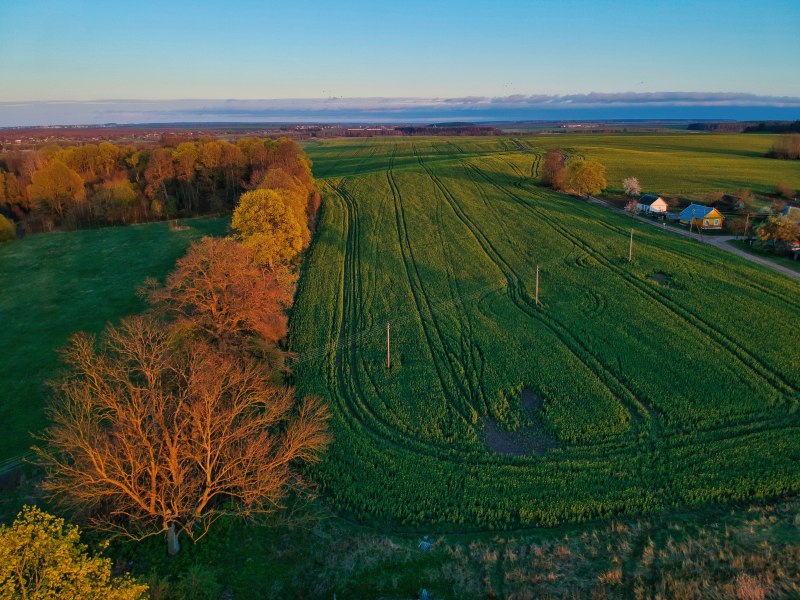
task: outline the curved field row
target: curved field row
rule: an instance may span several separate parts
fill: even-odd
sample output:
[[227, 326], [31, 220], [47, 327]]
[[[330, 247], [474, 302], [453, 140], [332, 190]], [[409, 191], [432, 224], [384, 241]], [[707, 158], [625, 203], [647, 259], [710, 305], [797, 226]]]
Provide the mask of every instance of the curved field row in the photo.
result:
[[[750, 332], [740, 332], [720, 312], [718, 299], [704, 297], [703, 290], [726, 290], [746, 308], [769, 316], [769, 323], [791, 322], [799, 315], [782, 297], [793, 289], [775, 276], [764, 282], [735, 281], [736, 264], [724, 270], [715, 254], [707, 263], [713, 277], [706, 282], [690, 245], [657, 232], [641, 234], [641, 258], [630, 265], [615, 254], [625, 243], [623, 218], [541, 189], [527, 181], [527, 154], [514, 141], [504, 147], [493, 140], [436, 140], [377, 142], [373, 153], [359, 141], [362, 173], [353, 172], [355, 162], [345, 163], [341, 177], [330, 163], [317, 235], [305, 265], [292, 318], [292, 349], [299, 354], [295, 371], [299, 392], [321, 394], [331, 402], [335, 441], [324, 461], [314, 468], [315, 478], [334, 506], [357, 517], [455, 529], [515, 527], [661, 510], [670, 506], [783, 494], [800, 488], [794, 457], [800, 455], [800, 418], [791, 409], [798, 385], [792, 366], [799, 356], [783, 357], [756, 340], [769, 331], [776, 344], [793, 340], [790, 328], [753, 320]], [[543, 455], [498, 455], [483, 443], [487, 418], [497, 428], [525, 435], [547, 434], [558, 438]], [[526, 387], [541, 399], [540, 416], [533, 416], [521, 405], [519, 392]], [[536, 264], [542, 266], [542, 308], [532, 297]], [[386, 370], [386, 320], [392, 323], [392, 370]], [[649, 272], [668, 270], [671, 288], [648, 279]], [[699, 379], [682, 367], [684, 358], [709, 376]], [[760, 285], [772, 291], [760, 305], [751, 300]], [[654, 370], [647, 363], [659, 359], [669, 361]]]
[[[534, 204], [509, 190], [504, 191], [532, 211], [540, 218], [547, 222], [564, 238], [594, 258], [605, 267], [619, 275], [631, 287], [659, 303], [723, 347], [746, 368], [759, 377], [762, 383], [774, 388], [778, 393], [797, 393], [797, 388], [785, 380], [781, 374], [766, 365], [731, 338], [719, 330], [714, 325], [684, 306], [671, 300], [662, 291], [643, 285], [639, 279], [633, 277], [602, 253], [595, 250], [591, 245], [572, 234], [569, 229], [550, 217]], [[499, 186], [477, 167], [472, 168], [492, 185]]]

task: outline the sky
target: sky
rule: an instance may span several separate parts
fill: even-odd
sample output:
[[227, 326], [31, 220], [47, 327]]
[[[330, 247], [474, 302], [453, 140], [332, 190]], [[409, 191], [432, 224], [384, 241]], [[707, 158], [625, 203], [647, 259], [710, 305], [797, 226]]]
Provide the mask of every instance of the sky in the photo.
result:
[[[698, 117], [736, 118], [748, 114], [800, 119], [800, 0], [603, 0], [315, 1], [231, 0], [210, 2], [177, 0], [123, 2], [83, 0], [0, 0], [0, 126], [56, 123], [161, 121], [335, 119], [362, 115], [376, 121], [383, 115], [421, 119], [467, 115], [524, 118], [528, 115], [612, 115], [607, 118], [691, 118], [693, 106]], [[234, 105], [227, 101], [273, 101]]]

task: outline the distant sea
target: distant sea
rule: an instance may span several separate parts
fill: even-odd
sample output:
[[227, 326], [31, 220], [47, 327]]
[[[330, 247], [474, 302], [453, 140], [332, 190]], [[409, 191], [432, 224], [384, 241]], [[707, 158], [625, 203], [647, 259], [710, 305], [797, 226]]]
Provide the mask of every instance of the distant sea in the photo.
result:
[[743, 121], [782, 120], [791, 121], [800, 119], [800, 108], [795, 106], [695, 105], [644, 104], [630, 105], [555, 106], [521, 107], [497, 106], [490, 103], [451, 106], [446, 103], [416, 106], [411, 102], [404, 106], [400, 103], [361, 107], [350, 101], [255, 101], [182, 100], [176, 101], [32, 102], [0, 102], [0, 127], [59, 125], [80, 125], [154, 123], [242, 123], [421, 123], [454, 121], [481, 122], [593, 120], [730, 120]]

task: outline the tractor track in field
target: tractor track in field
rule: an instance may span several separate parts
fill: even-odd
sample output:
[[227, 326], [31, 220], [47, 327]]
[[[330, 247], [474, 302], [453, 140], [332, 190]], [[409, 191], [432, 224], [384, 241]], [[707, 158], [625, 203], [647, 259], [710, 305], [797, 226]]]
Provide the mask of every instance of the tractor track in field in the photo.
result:
[[459, 336], [462, 359], [462, 364], [469, 365], [470, 369], [465, 371], [472, 398], [482, 400], [484, 413], [488, 414], [490, 410], [487, 393], [483, 387], [484, 359], [483, 353], [477, 343], [472, 321], [461, 288], [460, 279], [456, 275], [453, 267], [456, 263], [451, 244], [445, 238], [442, 217], [443, 201], [437, 204], [436, 216], [439, 239], [446, 258], [447, 281], [454, 304], [458, 306], [457, 314], [462, 316], [457, 321], [459, 325]]
[[[767, 295], [791, 307], [800, 309], [800, 304], [783, 295], [778, 294], [769, 288], [751, 280], [744, 280], [744, 284], [762, 294]], [[527, 178], [513, 162], [503, 159], [512, 169], [516, 173], [518, 180], [512, 183], [516, 189], [530, 193], [536, 192], [524, 186]], [[656, 241], [656, 245], [664, 252], [695, 261], [699, 260], [697, 256], [691, 253], [674, 248]], [[625, 228], [602, 221], [597, 221], [598, 225], [622, 236], [626, 236], [629, 232]], [[723, 258], [703, 257], [703, 260], [726, 268], [728, 264]], [[581, 204], [570, 205], [571, 210], [579, 212], [588, 218], [592, 218]]]
[[[627, 405], [627, 410], [633, 419], [645, 420], [650, 430], [648, 435], [659, 435], [659, 414], [657, 410], [640, 399], [637, 393], [633, 390], [604, 362], [587, 346], [571, 333], [568, 327], [549, 314], [547, 320], [537, 312], [533, 314], [550, 329], [584, 365], [597, 375], [614, 397], [620, 400], [623, 405]], [[473, 184], [488, 204], [492, 204], [485, 198], [485, 192], [477, 180], [471, 164], [461, 161]], [[596, 311], [603, 311], [606, 304], [599, 295], [591, 294], [590, 297]], [[522, 297], [528, 307], [527, 313], [531, 308], [536, 309], [535, 305], [531, 302], [529, 294], [525, 293]], [[576, 352], [575, 347], [579, 348], [584, 355], [589, 357], [590, 364]], [[608, 383], [608, 377], [617, 388], [616, 392]], [[495, 212], [495, 216], [500, 220], [500, 216]]]
[[[730, 354], [750, 372], [780, 394], [796, 394], [797, 390], [793, 385], [785, 380], [781, 374], [767, 366], [759, 359], [751, 354], [737, 342], [720, 331], [707, 321], [690, 309], [667, 297], [664, 293], [652, 288], [617, 265], [610, 259], [576, 236], [543, 209], [528, 201], [497, 182], [475, 165], [470, 165], [472, 169], [497, 189], [512, 198], [545, 221], [557, 232], [571, 243], [590, 255], [601, 264], [620, 276], [630, 287], [659, 304], [709, 338], [718, 346]], [[533, 190], [523, 190], [530, 194], [536, 195]], [[740, 378], [744, 383], [749, 384], [746, 380]]]
[[359, 338], [357, 334], [357, 289], [360, 285], [358, 274], [359, 237], [358, 212], [356, 204], [341, 187], [333, 187], [336, 194], [341, 198], [346, 214], [347, 228], [342, 287], [343, 296], [338, 336], [339, 340], [335, 346], [334, 373], [333, 381], [329, 388], [336, 391], [337, 395], [347, 408], [345, 412], [356, 420], [362, 430], [366, 430], [383, 443], [391, 443], [407, 450], [424, 453], [435, 456], [440, 454], [445, 445], [422, 444], [408, 432], [398, 429], [396, 423], [382, 419], [367, 400], [359, 376], [358, 354], [356, 343]]
[[[655, 238], [651, 245], [658, 247], [661, 252], [681, 257], [695, 262], [701, 259], [707, 263], [725, 268], [729, 267], [729, 262], [724, 258], [705, 255], [701, 257], [693, 253], [678, 249]], [[800, 303], [793, 300], [785, 295], [778, 294], [770, 288], [750, 279], [736, 281], [759, 293], [770, 297], [790, 307], [800, 310]], [[621, 236], [627, 236], [629, 232], [628, 228], [610, 224], [604, 221], [597, 221], [598, 225]], [[594, 218], [587, 213], [584, 205], [576, 203], [569, 208], [589, 218]], [[514, 183], [516, 188], [533, 193], [533, 190], [527, 190], [523, 185], [524, 178], [520, 177], [519, 181]]]
[[[452, 445], [444, 441], [440, 444], [422, 442], [410, 432], [397, 428], [397, 424], [380, 417], [366, 399], [359, 377], [356, 327], [357, 319], [355, 302], [358, 274], [358, 266], [354, 256], [358, 256], [358, 212], [354, 202], [341, 187], [331, 187], [341, 199], [346, 213], [345, 219], [347, 224], [346, 247], [342, 280], [342, 299], [338, 336], [339, 340], [335, 346], [333, 382], [329, 377], [329, 388], [335, 393], [345, 408], [346, 415], [352, 418], [360, 430], [368, 433], [381, 444], [389, 444], [399, 449], [422, 454], [432, 457], [443, 458], [443, 451], [451, 462], [474, 464], [479, 456], [453, 453]], [[468, 460], [457, 460], [461, 456]]]
[[[472, 221], [449, 190], [435, 173], [424, 162], [417, 153], [419, 163], [436, 185], [455, 214], [467, 229], [489, 259], [506, 278], [508, 295], [515, 306], [528, 316], [540, 322], [556, 336], [581, 364], [596, 376], [614, 398], [621, 402], [622, 406], [628, 405], [626, 411], [632, 420], [631, 425], [634, 433], [641, 434], [644, 425], [646, 429], [645, 436], [654, 433], [655, 417], [654, 412], [640, 402], [634, 393], [609, 369], [601, 362], [562, 324], [554, 320], [545, 318], [540, 308], [536, 307], [525, 287], [522, 277], [502, 256], [477, 224]], [[479, 184], [473, 179], [473, 184], [480, 188]]]
[[[469, 390], [465, 389], [461, 383], [453, 364], [454, 360], [458, 362], [461, 370], [465, 371], [464, 367], [451, 351], [443, 333], [439, 322], [433, 310], [431, 301], [424, 287], [422, 278], [419, 273], [412, 248], [401, 194], [393, 174], [394, 153], [391, 158], [386, 174], [394, 203], [396, 224], [401, 253], [409, 285], [414, 301], [415, 308], [432, 357], [443, 392], [469, 428], [475, 431], [470, 411], [475, 409], [464, 399], [469, 397]], [[446, 363], [446, 368], [452, 384], [449, 384], [443, 372], [445, 368], [442, 362]], [[431, 325], [426, 328], [426, 322]]]
[[[350, 341], [358, 334], [352, 327], [358, 327], [358, 320], [347, 322], [345, 308], [339, 329], [340, 343], [336, 347], [341, 349], [328, 364], [336, 365], [337, 373], [329, 389], [341, 398], [343, 408], [354, 416], [342, 415], [355, 436], [366, 434], [374, 441], [367, 446], [375, 449], [370, 452], [380, 452], [379, 448], [386, 445], [398, 452], [422, 455], [455, 465], [497, 468], [497, 477], [516, 477], [525, 473], [542, 458], [534, 456], [508, 457], [482, 453], [471, 447], [454, 450], [451, 444], [438, 445], [432, 440], [422, 439], [391, 421], [384, 423], [366, 397], [353, 398], [364, 393], [360, 385], [346, 382], [350, 376], [359, 377], [358, 369], [352, 361], [357, 351], [355, 344]], [[662, 440], [672, 446], [703, 448], [710, 441], [740, 439], [763, 432], [766, 428], [776, 432], [800, 427], [797, 415], [780, 417], [747, 423], [726, 423], [717, 428], [706, 428], [688, 432], [666, 431]], [[615, 442], [568, 444], [569, 453], [563, 458], [570, 461], [587, 460], [591, 462], [590, 470], [603, 469], [606, 462], [639, 450], [646, 451], [647, 446], [629, 436]], [[341, 302], [357, 312], [352, 284], [342, 285], [342, 295], [350, 294], [352, 299]], [[359, 217], [357, 206], [354, 213], [347, 213], [347, 237], [357, 234], [358, 226], [352, 229], [348, 224]], [[356, 205], [358, 198], [342, 199], [342, 206], [349, 211], [347, 200]], [[352, 261], [350, 274], [358, 275], [359, 265]], [[595, 464], [598, 451], [604, 458]], [[648, 468], [659, 469], [658, 465], [648, 463]], [[488, 297], [493, 292], [486, 292], [481, 297]], [[343, 268], [342, 280], [347, 277]], [[356, 407], [354, 403], [360, 403], [361, 408]], [[349, 252], [353, 246], [347, 246]], [[463, 305], [465, 298], [460, 298]], [[360, 256], [360, 248], [356, 254]]]
[[[396, 424], [382, 419], [368, 402], [359, 379], [356, 340], [356, 329], [358, 325], [357, 310], [353, 297], [358, 287], [357, 279], [359, 254], [358, 243], [358, 210], [355, 202], [343, 188], [331, 185], [331, 189], [342, 200], [347, 228], [342, 285], [342, 296], [337, 341], [334, 347], [333, 376], [328, 378], [330, 389], [335, 392], [352, 420], [351, 426], [357, 426], [358, 430], [366, 432], [381, 444], [389, 444], [399, 449], [418, 453], [457, 464], [501, 466], [505, 468], [526, 468], [526, 455], [498, 463], [496, 457], [475, 452], [464, 452], [463, 448], [454, 452], [451, 443], [436, 444], [421, 441], [410, 432], [397, 428]], [[575, 450], [604, 447], [611, 452], [626, 451], [627, 445], [611, 444], [600, 444], [588, 445], [578, 444], [570, 446]], [[482, 361], [484, 354], [477, 348]], [[397, 202], [403, 201], [398, 195]]]

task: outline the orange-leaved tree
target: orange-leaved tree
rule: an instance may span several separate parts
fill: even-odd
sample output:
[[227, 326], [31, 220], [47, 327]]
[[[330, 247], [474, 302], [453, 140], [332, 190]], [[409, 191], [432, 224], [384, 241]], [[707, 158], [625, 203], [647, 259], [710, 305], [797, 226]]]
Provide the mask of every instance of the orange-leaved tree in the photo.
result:
[[48, 472], [43, 487], [70, 507], [83, 509], [95, 524], [137, 539], [166, 532], [168, 553], [179, 552], [179, 533], [195, 540], [203, 536], [217, 519], [226, 514], [245, 516], [275, 511], [291, 484], [299, 480], [297, 463], [314, 461], [329, 439], [326, 407], [315, 398], [296, 399], [289, 388], [271, 386], [262, 369], [203, 342], [189, 342], [176, 346], [167, 327], [148, 316], [127, 318], [118, 327], [109, 327], [99, 345], [91, 335], [76, 334], [65, 352], [67, 370], [55, 387], [55, 396], [48, 409], [52, 423], [41, 437], [44, 444], [35, 451]]
[[205, 237], [191, 245], [185, 256], [178, 260], [175, 268], [162, 287], [152, 280], [148, 281], [150, 301], [175, 320], [177, 326], [200, 330], [220, 346], [236, 345], [254, 335], [267, 342], [276, 342], [285, 336], [287, 323], [286, 310], [292, 301], [292, 285], [280, 271], [269, 270], [258, 264], [252, 250], [232, 239]]

